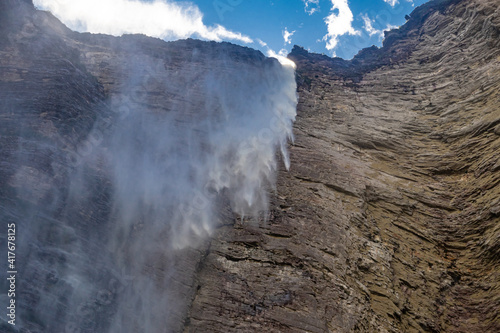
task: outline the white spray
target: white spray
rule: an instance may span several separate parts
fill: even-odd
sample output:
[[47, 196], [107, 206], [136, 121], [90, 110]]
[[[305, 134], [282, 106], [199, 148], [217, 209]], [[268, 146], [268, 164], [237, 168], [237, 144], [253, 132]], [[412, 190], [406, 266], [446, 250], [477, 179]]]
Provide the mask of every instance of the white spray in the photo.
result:
[[[23, 223], [24, 239], [19, 254], [23, 258], [23, 296], [19, 297], [20, 313], [30, 314], [19, 317], [19, 327], [34, 331], [78, 333], [89, 332], [152, 332], [179, 331], [188, 308], [198, 262], [217, 225], [234, 222], [235, 217], [258, 217], [269, 208], [269, 192], [273, 190], [280, 158], [288, 169], [290, 165], [287, 149], [288, 140], [293, 139], [292, 130], [297, 101], [294, 68], [284, 60], [284, 65], [255, 51], [231, 45], [186, 41], [172, 43], [162, 56], [152, 56], [141, 50], [125, 50], [120, 57], [123, 72], [115, 78], [121, 86], [112, 90], [106, 107], [80, 113], [81, 119], [93, 118], [92, 113], [99, 114], [94, 128], [75, 150], [66, 138], [29, 139], [30, 151], [39, 152], [38, 160], [51, 160], [34, 167], [35, 158], [29, 160], [30, 166], [21, 158], [9, 162], [18, 164], [8, 183], [24, 201], [10, 214]], [[82, 126], [72, 119], [61, 119], [61, 129]], [[138, 62], [128, 55], [142, 53]], [[24, 150], [19, 150], [18, 156], [26, 156]], [[67, 80], [76, 80], [68, 74]]]
[[[287, 149], [288, 140], [293, 139], [292, 126], [295, 119], [297, 101], [294, 68], [286, 61], [281, 64], [275, 59], [256, 59], [245, 62], [223, 54], [207, 63], [198, 61], [207, 57], [195, 47], [192, 59], [162, 71], [148, 72], [146, 80], [138, 78], [140, 82], [156, 82], [163, 94], [171, 96], [166, 105], [154, 110], [149, 106], [154, 105], [154, 94], [136, 92], [137, 86], [131, 84], [112, 107], [127, 110], [127, 114], [119, 117], [102, 150], [94, 160], [104, 161], [109, 172], [113, 191], [112, 230], [107, 249], [114, 267], [133, 281], [122, 293], [110, 331], [125, 332], [132, 326], [148, 332], [155, 332], [174, 321], [165, 312], [175, 312], [172, 307], [183, 302], [175, 294], [177, 274], [187, 274], [184, 268], [179, 272], [176, 262], [192, 249], [197, 249], [221, 221], [221, 211], [226, 201], [236, 216], [256, 218], [269, 209], [269, 192], [274, 188], [280, 155], [287, 170], [290, 165]], [[145, 272], [158, 266], [157, 259], [163, 260], [160, 277], [153, 277]], [[124, 96], [141, 96], [129, 100]]]

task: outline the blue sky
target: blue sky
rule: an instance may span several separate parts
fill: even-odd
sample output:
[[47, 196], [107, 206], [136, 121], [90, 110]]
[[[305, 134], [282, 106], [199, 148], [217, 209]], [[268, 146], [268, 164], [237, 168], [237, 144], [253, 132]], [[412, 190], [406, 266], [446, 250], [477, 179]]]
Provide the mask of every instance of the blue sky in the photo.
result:
[[295, 43], [313, 52], [350, 59], [361, 49], [373, 45], [381, 46], [383, 36], [383, 31], [404, 24], [406, 14], [410, 14], [415, 7], [427, 2], [426, 0], [199, 0], [189, 1], [155, 0], [34, 0], [35, 5], [39, 8], [51, 11], [73, 30], [106, 33], [116, 35], [127, 33], [142, 33], [167, 40], [173, 40], [188, 37], [219, 41], [223, 40], [258, 49], [269, 55], [277, 54], [286, 55]]

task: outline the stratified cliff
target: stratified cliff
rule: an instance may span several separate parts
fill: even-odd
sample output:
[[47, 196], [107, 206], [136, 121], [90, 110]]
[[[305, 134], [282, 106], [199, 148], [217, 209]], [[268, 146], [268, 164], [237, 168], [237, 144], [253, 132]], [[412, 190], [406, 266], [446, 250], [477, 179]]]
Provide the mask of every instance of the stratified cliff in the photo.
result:
[[[15, 327], [0, 320], [1, 332], [477, 332], [500, 332], [500, 9], [496, 0], [431, 1], [415, 10], [405, 25], [386, 34], [383, 48], [366, 48], [350, 61], [310, 53], [296, 46], [288, 57], [297, 64], [296, 79], [299, 98], [288, 172], [281, 162], [274, 191], [274, 173], [262, 173], [257, 161], [267, 157], [263, 170], [273, 170], [272, 149], [255, 156], [269, 141], [258, 134], [271, 122], [253, 123], [259, 117], [267, 117], [266, 106], [284, 104], [275, 96], [286, 96], [286, 108], [294, 103], [280, 65], [256, 51], [226, 43], [213, 43], [190, 40], [167, 43], [143, 36], [112, 37], [71, 32], [49, 13], [36, 11], [29, 0], [5, 0], [0, 3], [0, 214], [3, 221], [18, 224], [18, 323]], [[262, 210], [270, 199], [267, 215], [250, 219], [237, 187], [244, 187]], [[260, 139], [244, 147], [245, 159], [230, 158], [242, 153], [226, 141], [237, 141], [247, 131]], [[242, 108], [252, 116], [231, 125], [232, 131], [219, 124], [240, 117], [229, 110]], [[215, 177], [222, 160], [238, 168]], [[191, 192], [188, 185], [206, 184], [204, 193]], [[294, 115], [283, 113], [277, 115], [289, 121]], [[1, 230], [0, 246], [5, 247], [6, 240]], [[0, 286], [6, 287], [2, 268]], [[209, 173], [198, 165], [210, 165]]]
[[296, 140], [291, 149], [291, 171], [279, 173], [278, 187], [269, 222], [257, 225], [240, 223], [221, 229], [211, 244], [210, 251], [199, 274], [199, 286], [186, 331], [193, 332], [265, 331], [276, 332], [498, 332], [500, 328], [500, 11], [497, 1], [478, 0], [474, 1], [432, 1], [414, 11], [406, 25], [387, 34], [383, 48], [362, 50], [351, 62], [310, 53], [296, 46], [289, 56], [297, 65], [299, 102], [294, 131]]
[[[7, 249], [7, 225], [16, 225], [16, 259], [11, 270], [17, 270], [15, 296], [7, 296], [6, 268], [0, 271], [0, 304], [16, 301], [16, 321], [9, 324], [5, 315], [0, 316], [0, 331], [91, 333], [98, 332], [177, 332], [182, 330], [196, 287], [196, 273], [209, 245], [210, 236], [218, 225], [233, 223], [233, 215], [255, 216], [269, 208], [268, 189], [275, 184], [277, 163], [288, 162], [287, 139], [291, 136], [297, 101], [294, 71], [257, 51], [230, 44], [189, 40], [170, 43], [140, 35], [117, 37], [74, 33], [49, 13], [35, 10], [30, 1], [8, 0], [0, 3], [0, 192], [0, 218], [5, 224], [0, 234], [0, 248]], [[7, 252], [1, 252], [0, 266], [7, 268]]]

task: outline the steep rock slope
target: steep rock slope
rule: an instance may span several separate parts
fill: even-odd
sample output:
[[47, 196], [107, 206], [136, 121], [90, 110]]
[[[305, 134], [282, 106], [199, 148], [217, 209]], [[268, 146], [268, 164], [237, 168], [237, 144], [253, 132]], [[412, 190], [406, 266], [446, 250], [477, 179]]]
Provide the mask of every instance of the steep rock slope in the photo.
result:
[[[5, 0], [0, 5], [0, 219], [17, 225], [17, 326], [7, 324], [3, 315], [0, 320], [0, 332], [177, 332], [182, 330], [195, 288], [195, 273], [208, 245], [208, 235], [215, 225], [232, 221], [232, 210], [246, 210], [239, 200], [245, 195], [266, 203], [264, 192], [252, 178], [264, 168], [270, 169], [275, 161], [272, 143], [262, 149], [240, 151], [237, 146], [260, 129], [260, 122], [284, 115], [268, 109], [279, 102], [282, 110], [294, 111], [285, 117], [295, 115], [295, 82], [292, 70], [285, 72], [277, 60], [266, 58], [261, 52], [231, 44], [188, 40], [169, 43], [140, 35], [117, 37], [73, 33], [49, 13], [35, 10], [31, 1]], [[8, 304], [6, 270], [0, 272], [1, 304]], [[217, 185], [217, 172], [222, 173], [221, 182], [228, 181], [224, 194], [217, 196], [199, 190], [213, 191]], [[217, 168], [227, 161], [235, 165], [251, 158], [240, 170]], [[278, 123], [272, 135], [292, 127], [290, 120], [285, 127]], [[0, 234], [0, 246], [6, 250], [5, 228]], [[267, 171], [268, 180], [261, 173], [258, 182], [272, 181], [273, 174]], [[245, 188], [242, 194], [234, 189], [239, 183]], [[290, 90], [289, 98], [274, 100]], [[6, 254], [0, 261], [2, 267], [7, 267]], [[286, 143], [285, 132], [281, 142]]]
[[[191, 84], [203, 73], [222, 69], [230, 73], [244, 67], [271, 65], [259, 52], [231, 45], [194, 41], [164, 42], [142, 36], [114, 37], [72, 33], [48, 13], [35, 12], [29, 0], [7, 0], [0, 2], [0, 74], [1, 138], [0, 199], [2, 220], [17, 223], [25, 235], [20, 250], [19, 313], [26, 332], [97, 332], [114, 331], [259, 332], [494, 332], [500, 330], [499, 224], [500, 132], [500, 24], [498, 4], [493, 0], [455, 1], [433, 1], [415, 10], [406, 25], [387, 34], [384, 47], [365, 49], [352, 62], [311, 54], [296, 46], [290, 56], [296, 63], [300, 100], [291, 155], [291, 171], [280, 170], [268, 216], [257, 221], [232, 214], [225, 195], [219, 201], [218, 229], [214, 236], [173, 255], [163, 249], [152, 248], [141, 275], [160, 286], [158, 295], [175, 300], [175, 306], [150, 308], [164, 326], [146, 327], [139, 311], [137, 317], [119, 318], [126, 327], [112, 326], [111, 319], [117, 312], [120, 298], [129, 288], [143, 290], [124, 272], [115, 272], [94, 244], [107, 241], [113, 226], [110, 183], [105, 165], [99, 163], [80, 171], [78, 161], [103, 146], [99, 138], [92, 138], [95, 128], [108, 131], [121, 112], [142, 107], [155, 112], [167, 111], [171, 101], [186, 103], [186, 112], [177, 124], [198, 115], [199, 105], [190, 105], [183, 93], [200, 94]], [[90, 262], [81, 281], [66, 275], [83, 255]], [[69, 180], [77, 170], [90, 182], [83, 199]], [[131, 237], [139, 236], [143, 221], [132, 224]], [[167, 81], [178, 82], [177, 89], [164, 90]], [[16, 330], [5, 324], [0, 330]], [[125, 251], [130, 259], [134, 248]]]
[[305, 332], [495, 332], [500, 330], [500, 200], [500, 11], [497, 0], [433, 1], [416, 9], [403, 27], [387, 34], [384, 47], [364, 50], [350, 62], [309, 53], [296, 46], [289, 57], [296, 62], [300, 96], [295, 131], [295, 142], [291, 149], [291, 170], [280, 172], [277, 192], [268, 221], [257, 223], [240, 223], [222, 228], [212, 243], [199, 275], [199, 287], [186, 328], [187, 332], [228, 331]]

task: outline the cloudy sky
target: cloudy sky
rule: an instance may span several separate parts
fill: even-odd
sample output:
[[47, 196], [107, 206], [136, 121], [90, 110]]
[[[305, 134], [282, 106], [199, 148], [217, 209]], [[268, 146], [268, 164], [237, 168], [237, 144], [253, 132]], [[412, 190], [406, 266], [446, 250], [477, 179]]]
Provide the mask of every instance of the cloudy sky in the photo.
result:
[[373, 45], [381, 46], [384, 30], [402, 25], [405, 21], [405, 15], [410, 14], [413, 9], [427, 1], [423, 0], [195, 0], [191, 1], [159, 0], [34, 0], [35, 5], [41, 9], [49, 10], [73, 30], [120, 35], [124, 33], [142, 33], [167, 40], [172, 40], [191, 37], [209, 40], [228, 41], [261, 50], [268, 55], [277, 54], [287, 54], [295, 43], [313, 52], [350, 59], [361, 49]]

